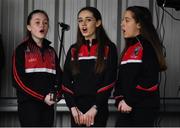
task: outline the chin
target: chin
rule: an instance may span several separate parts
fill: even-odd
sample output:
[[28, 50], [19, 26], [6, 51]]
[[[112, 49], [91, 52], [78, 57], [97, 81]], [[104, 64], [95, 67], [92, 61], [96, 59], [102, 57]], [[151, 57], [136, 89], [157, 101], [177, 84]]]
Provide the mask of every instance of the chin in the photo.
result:
[[43, 35], [39, 36], [39, 38], [45, 38], [46, 36], [47, 35]]
[[129, 38], [131, 36], [123, 35], [124, 38]]

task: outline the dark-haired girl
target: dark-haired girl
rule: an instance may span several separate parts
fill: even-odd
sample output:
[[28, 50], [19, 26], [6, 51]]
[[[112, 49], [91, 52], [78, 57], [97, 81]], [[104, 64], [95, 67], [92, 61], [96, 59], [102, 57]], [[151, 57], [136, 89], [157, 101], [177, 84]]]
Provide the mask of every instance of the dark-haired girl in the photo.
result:
[[54, 110], [53, 103], [54, 105], [55, 101], [51, 100], [51, 91], [56, 93], [55, 86], [56, 84], [58, 87], [57, 94], [58, 92], [58, 98], [60, 97], [60, 93], [62, 78], [62, 72], [58, 63], [57, 56], [54, 49], [50, 46], [51, 42], [46, 39], [45, 38], [48, 31], [49, 24], [49, 20], [48, 16], [46, 12], [42, 10], [33, 10], [29, 15], [27, 21], [27, 38], [19, 45], [17, 47], [14, 52], [13, 59], [13, 86], [17, 89], [18, 108], [18, 112], [21, 126], [31, 127], [40, 126], [53, 126]]
[[115, 87], [114, 97], [115, 95], [116, 104], [119, 114], [116, 124], [116, 126], [150, 126], [154, 126], [155, 121], [158, 116], [160, 102], [159, 91], [159, 72], [166, 70], [166, 64], [165, 59], [163, 55], [163, 49], [157, 33], [153, 25], [152, 21], [152, 17], [150, 11], [145, 7], [136, 6], [132, 6], [127, 8], [124, 14], [123, 19], [121, 24], [123, 35], [125, 39], [126, 44], [124, 50], [121, 55], [120, 60], [119, 70], [117, 83]]
[[111, 42], [106, 34], [102, 24], [102, 20], [100, 12], [96, 8], [92, 7], [85, 7], [80, 10], [77, 18], [78, 22], [78, 26], [77, 39], [75, 43], [70, 48], [68, 52], [64, 67], [63, 86], [64, 94], [67, 106], [68, 106], [72, 114], [71, 123], [72, 126], [101, 126], [101, 127], [105, 126], [108, 118], [108, 99], [110, 95], [116, 79], [117, 57], [117, 52], [115, 44]]

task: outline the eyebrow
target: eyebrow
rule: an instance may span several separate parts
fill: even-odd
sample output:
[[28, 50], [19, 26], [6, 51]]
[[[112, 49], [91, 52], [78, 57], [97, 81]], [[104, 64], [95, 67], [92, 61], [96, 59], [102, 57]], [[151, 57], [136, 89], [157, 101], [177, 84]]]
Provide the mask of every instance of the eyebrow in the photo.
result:
[[[94, 17], [85, 17], [87, 20], [87, 18], [94, 19]], [[78, 17], [78, 19], [82, 19], [82, 17]]]
[[[36, 18], [33, 20], [37, 21], [42, 20], [40, 18]], [[43, 21], [48, 21], [48, 19], [43, 19]]]
[[37, 19], [33, 19], [36, 20], [41, 20], [39, 18], [35, 18]]
[[128, 17], [124, 17], [124, 19], [134, 19], [132, 18]]

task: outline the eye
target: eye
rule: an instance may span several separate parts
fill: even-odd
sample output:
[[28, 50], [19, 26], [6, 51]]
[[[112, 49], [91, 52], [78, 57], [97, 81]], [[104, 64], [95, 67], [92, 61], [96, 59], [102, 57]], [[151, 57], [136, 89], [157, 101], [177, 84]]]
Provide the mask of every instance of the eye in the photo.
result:
[[38, 21], [35, 22], [37, 25], [41, 23]]
[[89, 18], [85, 19], [89, 22], [93, 21], [93, 19]]
[[78, 19], [78, 23], [82, 23], [84, 21], [82, 19]]
[[125, 19], [125, 22], [130, 22], [130, 20], [129, 19]]
[[43, 23], [46, 25], [48, 25], [48, 22], [46, 21]]

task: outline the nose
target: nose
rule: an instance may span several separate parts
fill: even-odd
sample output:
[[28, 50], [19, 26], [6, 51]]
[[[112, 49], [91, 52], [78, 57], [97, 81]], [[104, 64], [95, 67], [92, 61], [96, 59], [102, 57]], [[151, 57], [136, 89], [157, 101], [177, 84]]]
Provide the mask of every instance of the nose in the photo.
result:
[[41, 22], [39, 26], [42, 27], [44, 27], [44, 23]]
[[82, 23], [83, 26], [87, 25], [86, 24], [86, 20], [83, 20]]
[[44, 27], [48, 24], [47, 23], [41, 22], [40, 25], [40, 27]]
[[122, 20], [120, 25], [123, 26], [124, 24], [124, 20]]

